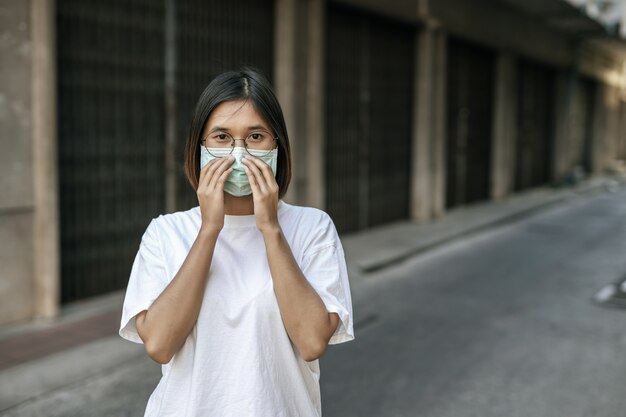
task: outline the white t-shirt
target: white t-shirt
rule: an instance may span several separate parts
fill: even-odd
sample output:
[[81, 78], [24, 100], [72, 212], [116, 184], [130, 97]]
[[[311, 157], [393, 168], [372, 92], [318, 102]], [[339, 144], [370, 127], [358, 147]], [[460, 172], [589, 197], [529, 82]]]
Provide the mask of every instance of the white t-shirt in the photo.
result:
[[[254, 215], [233, 216], [227, 215], [217, 241], [198, 319], [184, 344], [168, 364], [162, 365], [162, 377], [148, 401], [144, 417], [312, 417], [321, 415], [319, 361], [305, 362], [289, 338], [281, 318], [266, 255], [265, 245]], [[340, 318], [338, 328], [330, 340], [330, 345], [354, 340], [351, 297], [343, 249], [332, 220], [321, 210], [291, 205], [280, 200], [278, 208], [278, 218], [284, 235], [303, 274], [320, 296], [329, 312], [336, 312]], [[160, 216], [152, 220], [144, 234], [131, 271], [124, 303], [119, 333], [121, 337], [142, 344], [135, 327], [135, 315], [148, 308], [175, 276], [194, 242], [201, 224], [200, 207]]]

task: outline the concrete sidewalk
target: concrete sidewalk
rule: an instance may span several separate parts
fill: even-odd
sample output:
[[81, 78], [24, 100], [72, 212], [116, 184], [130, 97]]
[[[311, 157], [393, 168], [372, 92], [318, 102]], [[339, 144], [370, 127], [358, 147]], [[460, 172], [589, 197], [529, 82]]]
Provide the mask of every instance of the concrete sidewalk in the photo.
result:
[[[79, 384], [87, 378], [111, 371], [122, 364], [145, 358], [143, 346], [123, 340], [117, 335], [124, 292], [120, 291], [96, 299], [75, 303], [64, 308], [60, 317], [54, 320], [0, 327], [0, 413], [38, 396], [72, 384]], [[384, 268], [460, 237], [520, 219], [536, 212], [584, 194], [607, 192], [625, 183], [624, 179], [595, 178], [576, 187], [559, 189], [543, 188], [520, 194], [503, 201], [480, 204], [451, 211], [440, 219], [425, 223], [400, 222], [349, 235], [342, 236], [353, 292], [357, 292], [360, 285], [370, 272]]]
[[376, 228], [342, 237], [351, 279], [351, 283], [369, 272], [384, 268], [455, 239], [489, 228], [515, 221], [541, 210], [584, 194], [596, 192], [607, 192], [626, 184], [626, 179], [621, 177], [612, 178], [596, 178], [586, 181], [575, 187], [561, 188], [540, 188], [518, 194], [500, 202], [486, 202], [448, 211], [442, 218], [422, 223], [414, 223], [407, 221], [389, 224]]

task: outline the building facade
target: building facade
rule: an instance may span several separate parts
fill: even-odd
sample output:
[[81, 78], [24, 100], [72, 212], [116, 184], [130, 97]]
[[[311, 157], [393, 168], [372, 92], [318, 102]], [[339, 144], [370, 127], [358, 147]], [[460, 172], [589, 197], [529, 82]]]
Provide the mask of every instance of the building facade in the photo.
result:
[[182, 173], [183, 148], [193, 108], [202, 89], [217, 73], [249, 64], [261, 70], [273, 81], [286, 116], [294, 158], [294, 175], [286, 201], [327, 210], [343, 234], [404, 220], [423, 221], [445, 215], [447, 210], [481, 201], [502, 199], [524, 190], [556, 183], [581, 170], [593, 176], [619, 168], [626, 156], [626, 48], [623, 43], [625, 7], [616, 1], [428, 0], [118, 0], [113, 2], [68, 0], [0, 0], [0, 21], [3, 28], [0, 110], [1, 136], [0, 258], [3, 266], [0, 289], [0, 323], [57, 316], [62, 305], [123, 289], [143, 231], [152, 217], [198, 205]]

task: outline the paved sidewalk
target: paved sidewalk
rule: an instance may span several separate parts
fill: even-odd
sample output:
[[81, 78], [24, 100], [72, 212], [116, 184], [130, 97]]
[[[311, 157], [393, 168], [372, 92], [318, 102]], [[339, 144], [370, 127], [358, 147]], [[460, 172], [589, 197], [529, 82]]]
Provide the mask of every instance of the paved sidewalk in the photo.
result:
[[[96, 299], [75, 303], [64, 308], [60, 317], [54, 320], [0, 327], [0, 404], [0, 413], [34, 397], [73, 383], [78, 383], [88, 377], [144, 356], [143, 347], [123, 340], [117, 335], [124, 292], [119, 291]], [[607, 192], [626, 183], [622, 180], [595, 178], [576, 187], [560, 189], [544, 188], [520, 194], [500, 202], [491, 202], [454, 210], [438, 220], [419, 224], [404, 221], [358, 233], [342, 236], [353, 292], [357, 289], [368, 273], [391, 265], [462, 236], [478, 232], [485, 229], [510, 222], [586, 193]]]
[[381, 269], [458, 238], [489, 228], [511, 222], [530, 215], [538, 211], [587, 193], [598, 192], [607, 192], [626, 183], [626, 178], [595, 178], [570, 188], [540, 188], [518, 194], [499, 202], [486, 202], [448, 211], [442, 218], [422, 223], [415, 223], [404, 221], [390, 224], [342, 237], [350, 274], [351, 282], [358, 279], [366, 273]]

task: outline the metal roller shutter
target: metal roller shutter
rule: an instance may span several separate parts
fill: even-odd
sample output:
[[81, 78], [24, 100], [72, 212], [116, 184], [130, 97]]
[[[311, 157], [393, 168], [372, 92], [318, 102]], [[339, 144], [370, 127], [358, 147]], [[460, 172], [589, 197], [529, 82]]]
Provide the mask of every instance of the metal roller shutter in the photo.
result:
[[209, 0], [176, 0], [176, 26], [177, 30], [176, 43], [176, 126], [178, 145], [176, 152], [176, 159], [178, 175], [177, 194], [177, 208], [184, 209], [198, 205], [197, 198], [183, 174], [183, 151], [195, 105], [201, 93], [213, 77], [226, 70], [235, 70], [243, 66], [252, 66], [263, 72], [271, 81], [273, 72], [274, 52], [274, 2], [270, 0], [237, 0], [233, 1]]
[[489, 197], [492, 137], [494, 55], [490, 50], [456, 40], [452, 38], [449, 43], [448, 55], [447, 90], [447, 141], [446, 152], [447, 156], [446, 195], [446, 204], [448, 208], [488, 199]]
[[414, 30], [409, 26], [332, 4], [328, 11], [328, 21], [326, 75], [327, 84], [326, 105], [326, 208], [340, 231], [349, 232], [408, 217], [412, 99], [413, 79]]
[[163, 210], [163, 24], [163, 7], [161, 2], [120, 0], [108, 2], [93, 2], [62, 0], [57, 4], [58, 38], [58, 164], [59, 168], [62, 289], [61, 303], [108, 292], [125, 286], [138, 241], [150, 218]]
[[[89, 2], [80, 0], [59, 0], [57, 4], [58, 80], [58, 156], [60, 196], [62, 303], [125, 288], [140, 238], [150, 219], [164, 212], [165, 165], [165, 119], [172, 115], [165, 115], [165, 3], [146, 0], [118, 0], [103, 2]], [[179, 0], [175, 2], [176, 59], [174, 120], [177, 140], [176, 159], [178, 191], [177, 204], [180, 209], [198, 205], [195, 195], [184, 178], [182, 155], [194, 106], [201, 92], [214, 75], [226, 69], [236, 69], [243, 65], [253, 65], [271, 77], [273, 65], [274, 2], [251, 0], [222, 1]]]
[[515, 190], [521, 190], [546, 184], [550, 181], [550, 164], [553, 145], [554, 72], [547, 67], [527, 60], [519, 62], [518, 79], [518, 123], [516, 149], [516, 161]]

